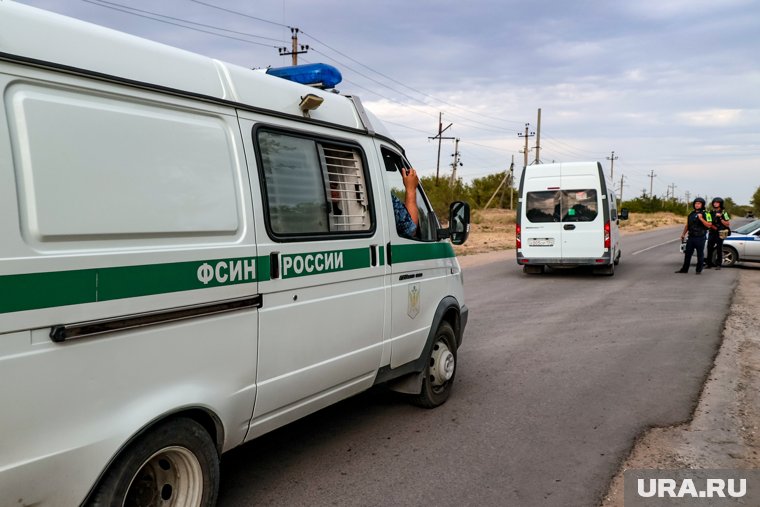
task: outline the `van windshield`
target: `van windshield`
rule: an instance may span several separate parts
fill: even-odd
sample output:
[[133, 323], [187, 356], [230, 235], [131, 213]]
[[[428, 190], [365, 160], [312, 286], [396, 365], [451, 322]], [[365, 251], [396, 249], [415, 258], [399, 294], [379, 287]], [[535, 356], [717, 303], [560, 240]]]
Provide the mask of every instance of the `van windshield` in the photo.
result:
[[526, 216], [530, 222], [536, 223], [549, 222], [589, 222], [594, 220], [598, 214], [597, 191], [593, 189], [574, 189], [572, 190], [560, 190], [528, 192], [526, 196]]

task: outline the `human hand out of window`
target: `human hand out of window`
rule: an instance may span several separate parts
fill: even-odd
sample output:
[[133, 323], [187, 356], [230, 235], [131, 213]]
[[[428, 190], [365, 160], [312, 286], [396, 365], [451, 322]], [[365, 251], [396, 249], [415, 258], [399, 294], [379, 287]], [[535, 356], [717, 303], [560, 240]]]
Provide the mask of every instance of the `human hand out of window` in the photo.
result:
[[402, 180], [406, 191], [404, 204], [411, 218], [415, 225], [419, 226], [419, 214], [416, 201], [416, 197], [417, 187], [419, 183], [419, 179], [415, 170], [411, 168], [402, 168], [401, 171]]

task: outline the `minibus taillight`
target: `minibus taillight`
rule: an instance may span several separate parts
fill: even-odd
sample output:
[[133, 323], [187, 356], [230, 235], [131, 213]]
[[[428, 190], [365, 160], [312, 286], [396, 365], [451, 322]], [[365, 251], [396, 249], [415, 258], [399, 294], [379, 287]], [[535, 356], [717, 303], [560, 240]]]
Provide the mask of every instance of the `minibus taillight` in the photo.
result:
[[605, 223], [604, 228], [604, 248], [608, 250], [611, 246], [611, 238], [610, 234], [611, 228], [610, 223], [609, 221]]
[[516, 248], [519, 249], [521, 248], [521, 228], [519, 224], [516, 224]]

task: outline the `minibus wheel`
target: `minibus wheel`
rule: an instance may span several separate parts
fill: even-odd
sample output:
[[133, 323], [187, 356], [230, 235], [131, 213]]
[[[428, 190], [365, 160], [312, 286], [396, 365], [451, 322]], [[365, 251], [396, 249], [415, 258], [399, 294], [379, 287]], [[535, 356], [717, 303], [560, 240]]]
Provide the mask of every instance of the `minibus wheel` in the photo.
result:
[[426, 408], [434, 408], [444, 403], [449, 397], [456, 372], [456, 366], [457, 354], [455, 334], [450, 324], [444, 320], [438, 327], [428, 359], [427, 367], [423, 374], [423, 379], [421, 391], [414, 400], [416, 405]]
[[615, 272], [615, 264], [614, 262], [604, 266], [594, 268], [594, 273], [596, 274], [609, 276], [613, 276]]
[[209, 433], [196, 421], [186, 418], [178, 418], [164, 423], [140, 436], [121, 453], [109, 468], [95, 491], [88, 505], [92, 506], [157, 507], [210, 507], [215, 505], [219, 482], [219, 455]]

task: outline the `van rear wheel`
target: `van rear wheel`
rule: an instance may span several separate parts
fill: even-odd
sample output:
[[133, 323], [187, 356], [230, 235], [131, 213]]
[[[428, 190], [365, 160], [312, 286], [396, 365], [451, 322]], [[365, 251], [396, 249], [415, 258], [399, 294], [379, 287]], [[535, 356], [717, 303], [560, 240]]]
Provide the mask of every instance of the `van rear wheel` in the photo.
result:
[[423, 379], [421, 391], [413, 400], [416, 405], [425, 408], [434, 408], [444, 403], [449, 397], [456, 372], [456, 361], [457, 357], [456, 340], [453, 329], [448, 322], [442, 322], [437, 330], [428, 359], [427, 366], [423, 373]]
[[210, 507], [215, 504], [219, 486], [219, 455], [209, 433], [196, 421], [184, 417], [164, 423], [138, 438], [129, 446], [122, 453], [109, 468], [90, 500], [88, 506], [159, 507]]
[[607, 265], [601, 267], [597, 267], [594, 269], [594, 273], [596, 274], [608, 276], [613, 276], [615, 271], [615, 264], [614, 262]]

